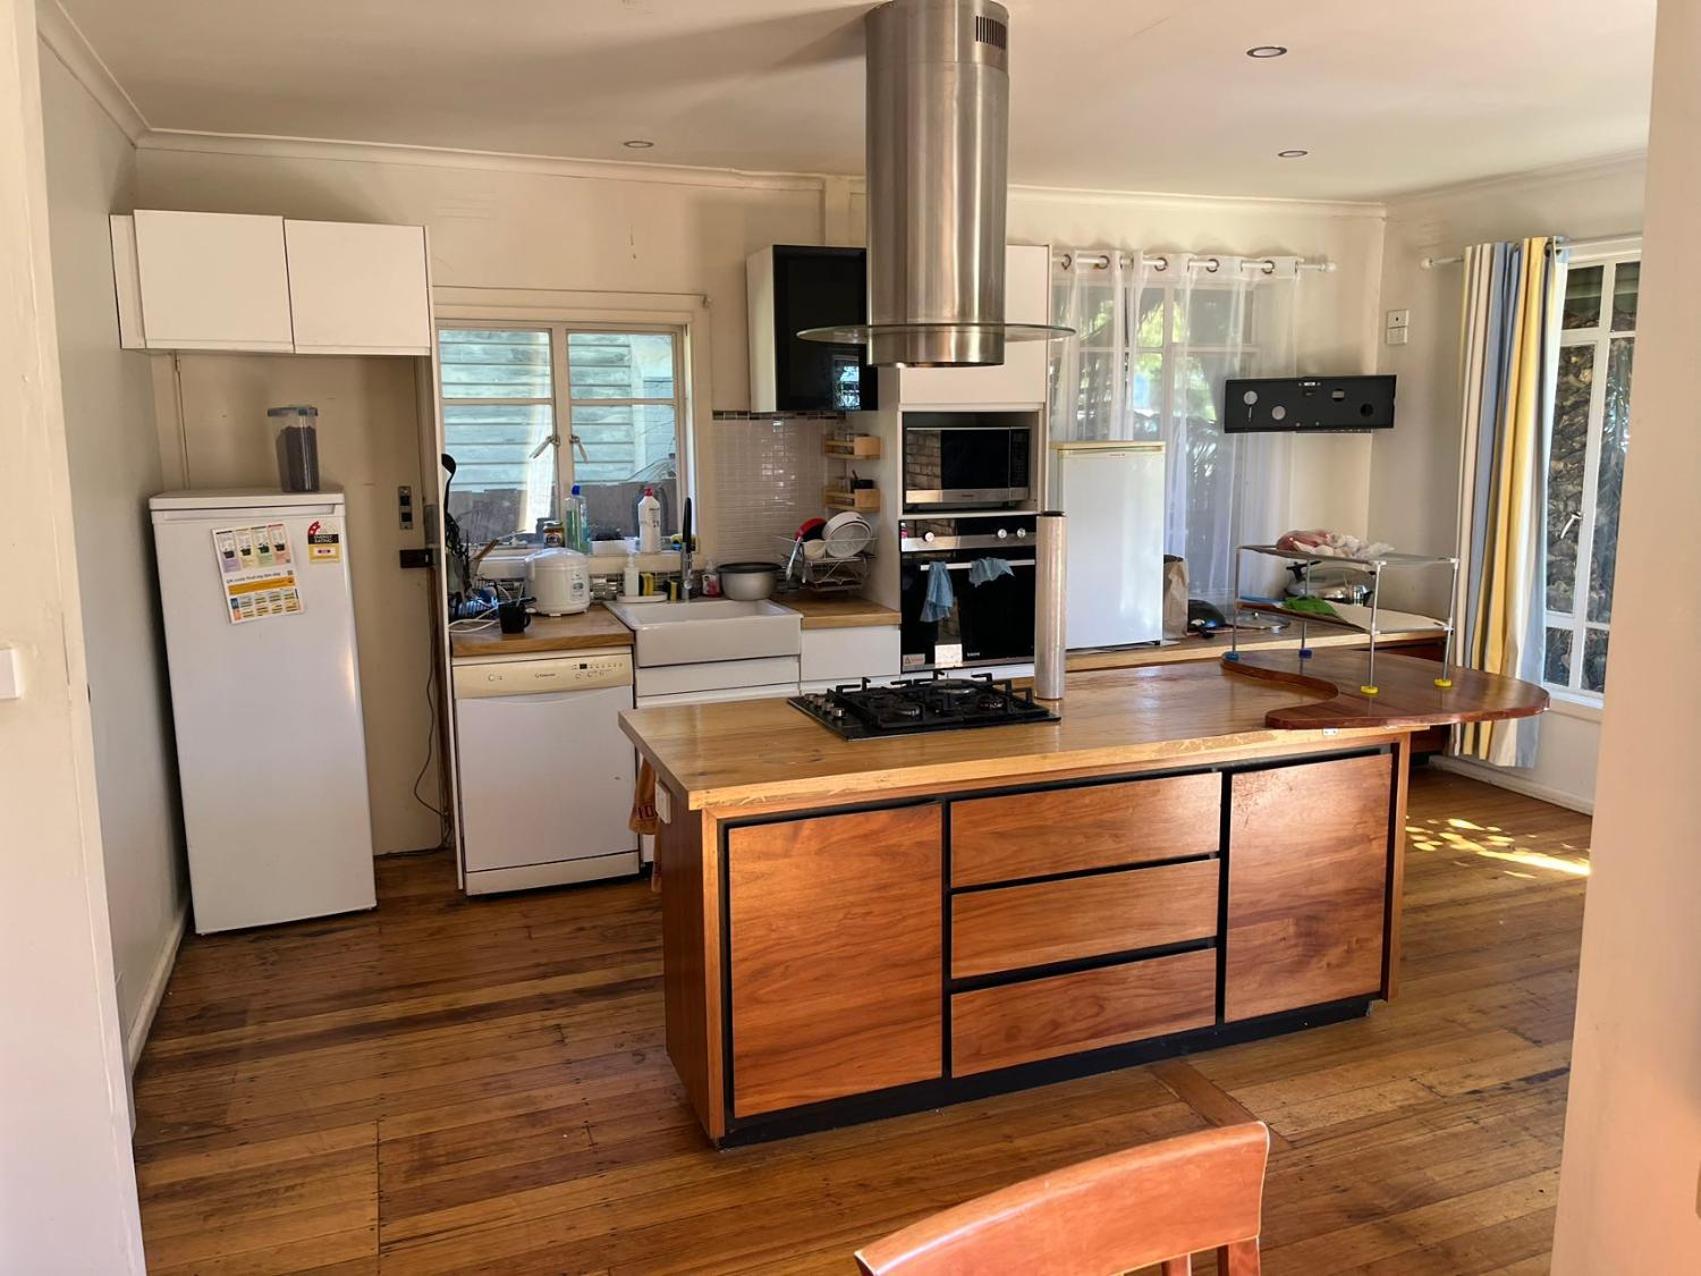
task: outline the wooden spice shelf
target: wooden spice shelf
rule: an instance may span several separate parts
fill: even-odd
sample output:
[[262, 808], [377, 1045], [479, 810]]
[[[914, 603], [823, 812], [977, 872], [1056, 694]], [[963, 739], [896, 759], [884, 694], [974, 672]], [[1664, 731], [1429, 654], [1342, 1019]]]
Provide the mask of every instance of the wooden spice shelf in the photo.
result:
[[860, 512], [877, 512], [881, 509], [880, 491], [876, 488], [851, 489], [827, 488], [823, 490], [823, 503], [826, 508], [836, 510], [852, 510]]

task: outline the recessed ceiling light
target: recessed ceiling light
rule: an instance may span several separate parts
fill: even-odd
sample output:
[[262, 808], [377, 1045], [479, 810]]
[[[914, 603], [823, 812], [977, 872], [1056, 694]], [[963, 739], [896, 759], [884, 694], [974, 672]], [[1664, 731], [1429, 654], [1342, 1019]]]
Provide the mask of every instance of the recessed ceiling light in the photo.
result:
[[623, 142], [623, 146], [630, 149], [650, 149], [656, 145], [653, 141], [645, 139], [631, 139]]
[[1279, 158], [1290, 159], [1302, 158], [1308, 156], [1309, 151], [1304, 149], [1288, 149], [1277, 153]]
[[1266, 45], [1252, 47], [1245, 52], [1248, 57], [1260, 59], [1280, 57], [1288, 53], [1289, 49], [1283, 46]]

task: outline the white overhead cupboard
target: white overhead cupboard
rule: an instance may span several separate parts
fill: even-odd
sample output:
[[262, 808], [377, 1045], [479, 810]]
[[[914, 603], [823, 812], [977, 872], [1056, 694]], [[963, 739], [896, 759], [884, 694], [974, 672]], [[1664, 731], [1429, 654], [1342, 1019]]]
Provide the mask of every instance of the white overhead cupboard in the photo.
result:
[[[1007, 342], [1003, 365], [988, 367], [901, 367], [885, 370], [879, 389], [881, 407], [938, 407], [943, 408], [1026, 407], [1044, 403], [1047, 393], [1049, 343], [1044, 341]], [[1005, 263], [1005, 319], [1009, 324], [1050, 324], [1050, 247], [1042, 245], [1007, 245]]]
[[429, 356], [433, 347], [427, 237], [422, 226], [303, 221], [260, 215], [142, 210], [111, 219], [122, 346], [134, 349], [368, 355]]

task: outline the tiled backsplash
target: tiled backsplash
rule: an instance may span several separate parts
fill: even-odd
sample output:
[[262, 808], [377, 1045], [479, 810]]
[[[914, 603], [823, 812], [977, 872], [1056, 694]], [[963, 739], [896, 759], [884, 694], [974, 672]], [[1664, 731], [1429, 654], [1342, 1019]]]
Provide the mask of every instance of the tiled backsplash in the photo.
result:
[[774, 537], [791, 537], [804, 520], [822, 515], [822, 492], [828, 472], [823, 440], [842, 418], [834, 415], [764, 416], [715, 413], [706, 446], [698, 452], [710, 478], [717, 508], [704, 512], [714, 525], [713, 557], [717, 562], [778, 559], [779, 553]]

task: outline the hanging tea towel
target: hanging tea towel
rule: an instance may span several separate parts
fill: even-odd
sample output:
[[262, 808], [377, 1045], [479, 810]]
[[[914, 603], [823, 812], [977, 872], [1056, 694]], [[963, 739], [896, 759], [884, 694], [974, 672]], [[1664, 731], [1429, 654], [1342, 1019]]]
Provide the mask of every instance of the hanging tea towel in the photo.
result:
[[955, 604], [954, 592], [947, 563], [940, 561], [933, 561], [927, 565], [928, 577], [926, 595], [920, 611], [920, 618], [923, 622], [932, 623], [940, 621], [949, 616]]
[[1002, 557], [987, 556], [976, 559], [972, 564], [969, 573], [970, 585], [979, 586], [1003, 576], [1012, 576], [1014, 573], [1008, 562]]

